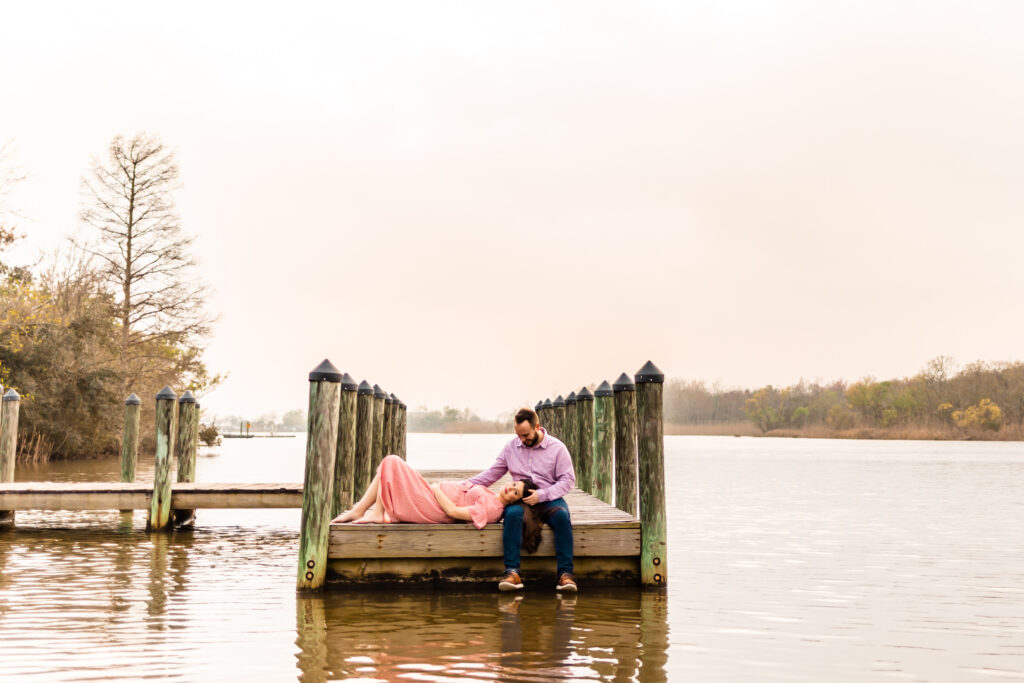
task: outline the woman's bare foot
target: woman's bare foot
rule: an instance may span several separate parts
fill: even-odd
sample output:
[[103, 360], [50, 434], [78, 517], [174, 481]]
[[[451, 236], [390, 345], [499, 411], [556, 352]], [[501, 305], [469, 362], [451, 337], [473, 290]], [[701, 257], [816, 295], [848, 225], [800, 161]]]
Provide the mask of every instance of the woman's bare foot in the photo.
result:
[[378, 512], [376, 508], [371, 508], [360, 518], [353, 523], [360, 524], [367, 524], [371, 523], [378, 524], [382, 524], [386, 522], [383, 512]]
[[331, 523], [344, 523], [351, 522], [359, 518], [362, 515], [353, 509], [351, 509], [342, 513], [333, 519]]

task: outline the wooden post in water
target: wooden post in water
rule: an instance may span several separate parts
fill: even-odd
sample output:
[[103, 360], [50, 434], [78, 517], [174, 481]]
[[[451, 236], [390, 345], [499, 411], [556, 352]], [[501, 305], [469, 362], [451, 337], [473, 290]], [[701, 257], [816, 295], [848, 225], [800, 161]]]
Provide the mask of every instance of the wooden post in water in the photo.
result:
[[[178, 413], [176, 442], [177, 482], [195, 482], [196, 460], [196, 454], [198, 441], [199, 406], [192, 392], [187, 390], [178, 400]], [[173, 510], [174, 527], [189, 527], [194, 526], [195, 516], [195, 509], [190, 510]]]
[[578, 458], [578, 424], [577, 401], [575, 392], [570, 392], [565, 401], [565, 418], [563, 424], [563, 428], [564, 436], [559, 437], [567, 447], [574, 465], [574, 469], [577, 479], [577, 488], [578, 486], [579, 473], [577, 464]]
[[615, 501], [616, 507], [632, 515], [637, 515], [637, 429], [635, 385], [628, 375], [623, 372], [613, 385], [615, 408]]
[[613, 482], [614, 476], [613, 453], [613, 445], [615, 429], [614, 394], [612, 387], [607, 381], [603, 381], [594, 392], [594, 440], [592, 474], [592, 487], [593, 495], [606, 503], [611, 504], [613, 499]]
[[552, 427], [549, 431], [556, 437], [564, 442], [565, 420], [566, 408], [565, 399], [559, 394], [552, 403]]
[[121, 482], [135, 482], [138, 448], [138, 444], [141, 410], [141, 399], [133, 392], [125, 401], [125, 417], [122, 437], [121, 456]]
[[577, 486], [587, 493], [593, 492], [594, 406], [594, 396], [587, 387], [583, 387], [577, 394], [578, 455], [576, 462]]
[[641, 527], [641, 581], [644, 586], [666, 587], [667, 583], [667, 538], [664, 475], [663, 412], [663, 392], [664, 374], [649, 360], [635, 375], [638, 425], [639, 500]]
[[372, 443], [371, 472], [370, 480], [376, 471], [382, 460], [384, 455], [383, 450], [383, 422], [385, 406], [385, 402], [387, 394], [380, 386], [375, 384], [373, 387], [373, 421], [372, 428], [373, 432]]
[[339, 404], [339, 421], [332, 494], [331, 517], [336, 516], [353, 505], [354, 475], [356, 441], [357, 393], [358, 385], [348, 373], [344, 373], [341, 382], [341, 394]]
[[357, 394], [356, 442], [353, 493], [353, 501], [357, 501], [366, 490], [373, 476], [372, 462], [373, 410], [373, 389], [365, 379], [358, 385]]
[[342, 373], [326, 359], [309, 374], [310, 389], [307, 428], [307, 443], [303, 493], [303, 502], [300, 526], [300, 547], [297, 586], [299, 590], [320, 589], [326, 578], [328, 544], [334, 483]]
[[399, 440], [400, 402], [393, 392], [388, 395], [392, 402], [389, 407], [386, 402], [386, 410], [390, 409], [392, 414], [390, 424], [390, 431], [385, 435], [386, 449], [385, 447], [386, 454], [393, 454], [397, 455], [399, 450], [398, 442]]
[[382, 437], [382, 458], [392, 453], [394, 418], [394, 409], [395, 405], [392, 395], [386, 393], [384, 401]]
[[147, 519], [147, 531], [159, 531], [168, 530], [171, 526], [171, 511], [170, 506], [172, 488], [170, 474], [171, 458], [175, 452], [177, 395], [168, 385], [156, 395], [156, 448], [154, 466], [154, 486]]
[[399, 404], [399, 441], [398, 446], [399, 450], [398, 454], [403, 460], [407, 459], [407, 405], [400, 401]]
[[[14, 389], [10, 389], [3, 396], [0, 411], [0, 483], [10, 483], [14, 481], [17, 446], [17, 432], [21, 397]], [[6, 528], [13, 527], [15, 523], [15, 510], [0, 511], [0, 528]]]

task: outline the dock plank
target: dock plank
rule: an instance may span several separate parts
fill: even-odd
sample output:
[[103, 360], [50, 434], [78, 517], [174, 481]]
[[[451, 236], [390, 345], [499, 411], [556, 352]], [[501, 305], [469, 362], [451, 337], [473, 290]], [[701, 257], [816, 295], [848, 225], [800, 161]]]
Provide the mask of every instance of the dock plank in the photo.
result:
[[[0, 485], [0, 510], [111, 510], [148, 509], [152, 490], [152, 483], [88, 482], [17, 482]], [[302, 508], [302, 483], [259, 483], [247, 484], [196, 483], [175, 483], [172, 487], [171, 507], [177, 509], [222, 508]]]

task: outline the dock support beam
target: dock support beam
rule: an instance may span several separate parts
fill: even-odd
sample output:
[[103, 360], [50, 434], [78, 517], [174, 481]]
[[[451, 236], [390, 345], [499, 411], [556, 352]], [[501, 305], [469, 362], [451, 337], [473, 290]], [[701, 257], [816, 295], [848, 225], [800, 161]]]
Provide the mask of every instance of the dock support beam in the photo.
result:
[[338, 432], [342, 373], [326, 359], [308, 375], [310, 380], [306, 459], [303, 490], [303, 503], [300, 527], [300, 547], [297, 586], [298, 591], [322, 588], [326, 577], [328, 545]]
[[331, 517], [336, 516], [353, 504], [355, 453], [356, 448], [357, 384], [348, 373], [344, 373], [341, 383], [341, 393], [339, 405], [339, 420], [334, 472], [334, 485], [332, 494]]
[[382, 422], [382, 436], [381, 459], [386, 456], [392, 454], [395, 407], [393, 395], [387, 394], [384, 400], [384, 406]]
[[385, 402], [387, 395], [381, 387], [375, 384], [373, 388], [373, 409], [372, 438], [372, 451], [370, 477], [366, 482], [369, 483], [381, 462], [384, 456], [383, 449], [383, 433]]
[[641, 544], [641, 581], [644, 586], [663, 587], [667, 586], [667, 539], [664, 476], [663, 409], [663, 392], [664, 374], [649, 360], [635, 375], [638, 422], [638, 441], [640, 496]]
[[[198, 438], [199, 406], [192, 392], [187, 390], [178, 400], [178, 413], [176, 442], [177, 482], [195, 482]], [[195, 520], [195, 509], [174, 510], [173, 519], [175, 527], [193, 527]]]
[[623, 372], [613, 385], [615, 408], [615, 462], [616, 466], [615, 477], [615, 506], [631, 515], [637, 515], [637, 420], [635, 390], [634, 382]]
[[580, 489], [588, 493], [592, 493], [593, 489], [594, 410], [594, 396], [588, 388], [584, 387], [576, 395], [577, 405], [578, 450], [575, 456], [576, 465], [577, 485]]
[[129, 483], [135, 481], [138, 449], [138, 444], [141, 410], [141, 400], [134, 392], [125, 401], [125, 414], [121, 448], [121, 477], [119, 481]]
[[[21, 397], [15, 390], [11, 389], [2, 397], [2, 408], [0, 408], [0, 482], [9, 483], [14, 481], [17, 446], [17, 431]], [[0, 528], [14, 527], [15, 521], [15, 510], [0, 511]]]
[[154, 486], [147, 519], [147, 531], [161, 531], [169, 529], [171, 525], [171, 512], [170, 508], [171, 496], [170, 461], [175, 449], [177, 395], [168, 385], [156, 395], [156, 448], [154, 466]]
[[354, 478], [353, 501], [358, 500], [363, 494], [373, 477], [372, 460], [373, 389], [365, 379], [358, 385], [357, 394], [357, 425], [356, 448], [354, 471]]
[[565, 399], [565, 418], [563, 422], [563, 429], [564, 435], [558, 435], [566, 446], [574, 463], [578, 460], [578, 424], [577, 401], [575, 392], [571, 392]]
[[594, 496], [606, 503], [611, 504], [613, 497], [613, 445], [615, 430], [614, 395], [612, 387], [607, 381], [603, 381], [594, 391], [594, 422], [592, 478], [592, 491]]
[[552, 403], [551, 433], [560, 440], [564, 441], [566, 406], [565, 399], [559, 394]]
[[404, 402], [399, 401], [399, 435], [398, 454], [403, 460], [407, 460], [407, 407]]

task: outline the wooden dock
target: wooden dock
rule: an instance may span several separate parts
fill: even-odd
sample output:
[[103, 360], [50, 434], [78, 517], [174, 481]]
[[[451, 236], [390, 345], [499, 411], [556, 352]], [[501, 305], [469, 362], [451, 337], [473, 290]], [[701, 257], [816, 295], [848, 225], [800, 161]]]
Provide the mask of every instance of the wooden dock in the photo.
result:
[[[0, 510], [124, 510], [149, 509], [153, 493], [153, 484], [141, 482], [125, 483], [113, 482], [60, 483], [44, 482], [0, 483]], [[225, 484], [180, 482], [172, 485], [171, 509], [224, 508], [302, 508], [302, 484]]]
[[[502, 524], [498, 523], [479, 529], [468, 523], [451, 524], [332, 524], [329, 535], [327, 580], [329, 584], [419, 584], [441, 582], [495, 582], [503, 572]], [[640, 580], [641, 524], [638, 519], [578, 489], [574, 489], [566, 496], [573, 524], [575, 575], [584, 584], [638, 584]], [[534, 555], [522, 555], [522, 570], [527, 583], [536, 579], [553, 582], [555, 578], [553, 535], [544, 525], [540, 547]], [[445, 479], [462, 480], [479, 472], [431, 471], [421, 473], [430, 481]], [[509, 481], [508, 476], [491, 487], [496, 490]]]

